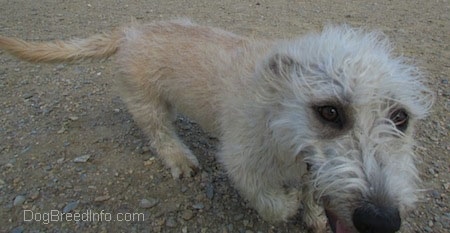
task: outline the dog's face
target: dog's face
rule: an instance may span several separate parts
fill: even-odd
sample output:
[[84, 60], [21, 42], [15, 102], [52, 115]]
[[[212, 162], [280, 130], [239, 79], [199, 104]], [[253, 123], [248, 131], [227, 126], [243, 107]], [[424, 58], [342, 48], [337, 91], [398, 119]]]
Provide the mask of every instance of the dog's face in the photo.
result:
[[309, 183], [318, 202], [323, 205], [333, 232], [341, 233], [354, 232], [396, 232], [400, 227], [402, 214], [413, 206], [417, 199], [417, 183], [419, 179], [415, 165], [412, 134], [415, 121], [424, 117], [432, 104], [433, 96], [422, 82], [421, 77], [414, 67], [406, 65], [403, 58], [392, 58], [387, 40], [374, 33], [370, 34], [343, 27], [341, 28], [326, 28], [322, 34], [312, 35], [298, 41], [287, 42], [275, 51], [262, 66], [259, 74], [261, 98], [272, 106], [273, 111], [268, 123], [278, 144], [289, 152], [287, 156], [298, 156], [299, 160], [307, 164], [307, 172], [310, 178]]

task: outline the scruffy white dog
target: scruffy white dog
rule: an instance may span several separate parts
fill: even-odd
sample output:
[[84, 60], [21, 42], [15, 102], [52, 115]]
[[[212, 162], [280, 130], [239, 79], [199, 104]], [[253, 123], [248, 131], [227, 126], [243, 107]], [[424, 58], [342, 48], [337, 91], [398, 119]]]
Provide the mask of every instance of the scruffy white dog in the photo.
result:
[[218, 157], [233, 181], [235, 186], [265, 220], [274, 222], [287, 219], [296, 214], [302, 206], [305, 224], [315, 232], [323, 232], [326, 228], [325, 215], [334, 233], [390, 233], [400, 230], [401, 216], [416, 203], [418, 177], [413, 149], [413, 127], [416, 120], [424, 117], [431, 106], [433, 94], [425, 87], [421, 76], [415, 67], [406, 64], [405, 59], [391, 56], [391, 48], [386, 38], [378, 33], [371, 33], [345, 26], [327, 27], [320, 33], [313, 33], [297, 39], [272, 41], [248, 39], [219, 29], [196, 25], [186, 19], [142, 25], [132, 24], [118, 29], [111, 33], [78, 40], [35, 43], [0, 36], [0, 47], [19, 58], [33, 62], [63, 62], [94, 58], [104, 58], [116, 54], [117, 64], [122, 74], [119, 85], [123, 97], [135, 119], [148, 135], [154, 148], [176, 178], [189, 175], [199, 167], [197, 159], [180, 140], [174, 130], [173, 121], [177, 112], [186, 115], [220, 138], [221, 148]]

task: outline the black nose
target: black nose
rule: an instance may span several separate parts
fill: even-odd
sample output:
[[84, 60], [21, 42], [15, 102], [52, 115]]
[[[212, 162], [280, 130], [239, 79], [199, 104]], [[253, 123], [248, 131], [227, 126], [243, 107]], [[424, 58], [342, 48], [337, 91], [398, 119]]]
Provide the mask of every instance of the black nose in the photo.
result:
[[389, 207], [379, 207], [372, 204], [368, 203], [356, 209], [353, 214], [353, 223], [356, 229], [361, 233], [393, 233], [397, 232], [400, 228], [401, 220], [399, 212], [397, 208]]

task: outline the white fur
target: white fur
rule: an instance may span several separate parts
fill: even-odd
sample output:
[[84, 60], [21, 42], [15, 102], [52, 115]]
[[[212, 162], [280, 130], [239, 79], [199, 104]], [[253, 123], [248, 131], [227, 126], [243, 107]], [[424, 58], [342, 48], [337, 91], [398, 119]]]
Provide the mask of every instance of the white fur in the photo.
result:
[[[407, 65], [404, 58], [392, 56], [390, 44], [382, 34], [344, 27], [326, 27], [322, 33], [312, 34], [293, 40], [277, 42], [265, 59], [258, 63], [253, 78], [246, 84], [257, 87], [250, 93], [233, 93], [232, 97], [224, 97], [224, 113], [221, 119], [224, 134], [220, 158], [237, 187], [266, 219], [285, 219], [295, 213], [300, 205], [301, 196], [307, 210], [304, 217], [307, 224], [318, 229], [318, 207], [312, 203], [322, 204], [322, 200], [326, 198], [325, 208], [334, 213], [349, 229], [353, 229], [352, 214], [361, 202], [381, 198], [388, 205], [397, 206], [403, 214], [405, 210], [413, 207], [417, 199], [417, 186], [418, 178], [413, 150], [412, 127], [415, 120], [423, 118], [431, 107], [433, 96], [423, 83], [423, 78], [414, 66]], [[345, 134], [325, 140], [311, 121], [311, 104], [336, 100], [352, 109], [353, 125]], [[400, 107], [406, 109], [410, 115], [410, 125], [405, 133], [399, 132], [388, 118], [391, 109]], [[294, 60], [281, 76], [274, 76], [267, 67], [270, 60], [278, 54]], [[297, 188], [287, 189], [282, 186], [293, 182], [303, 184], [303, 190], [314, 194], [303, 193]], [[306, 171], [305, 161], [313, 167], [311, 174]], [[386, 193], [384, 197], [379, 197], [379, 193]]]

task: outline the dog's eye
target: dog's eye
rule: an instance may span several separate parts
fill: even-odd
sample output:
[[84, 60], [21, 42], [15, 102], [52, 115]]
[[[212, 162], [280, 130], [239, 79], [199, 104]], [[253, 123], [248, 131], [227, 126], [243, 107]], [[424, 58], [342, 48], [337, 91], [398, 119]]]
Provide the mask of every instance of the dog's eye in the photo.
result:
[[407, 113], [404, 109], [397, 109], [391, 113], [390, 118], [398, 130], [399, 130], [403, 132], [407, 129], [409, 117]]
[[320, 115], [322, 118], [324, 120], [329, 122], [338, 123], [339, 119], [339, 114], [337, 108], [336, 108], [332, 106], [320, 106], [322, 107], [317, 107], [317, 110]]
[[329, 127], [337, 129], [343, 129], [345, 125], [346, 121], [346, 117], [342, 109], [334, 105], [318, 105], [314, 106], [314, 111], [316, 112], [317, 116], [317, 117], [321, 122]]

